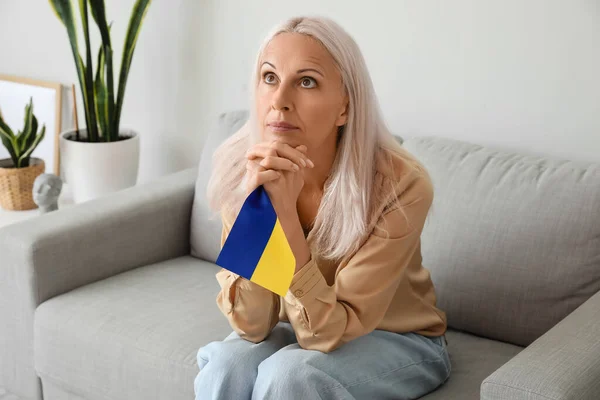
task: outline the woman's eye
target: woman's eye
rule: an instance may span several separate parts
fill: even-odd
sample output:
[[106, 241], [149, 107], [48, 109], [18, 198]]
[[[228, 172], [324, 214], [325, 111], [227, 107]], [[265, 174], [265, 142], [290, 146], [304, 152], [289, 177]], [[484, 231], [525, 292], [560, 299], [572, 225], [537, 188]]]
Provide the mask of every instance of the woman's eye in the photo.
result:
[[266, 73], [263, 78], [263, 81], [264, 79], [265, 83], [270, 84], [274, 83], [276, 80], [275, 75], [272, 73]]
[[310, 77], [303, 77], [301, 81], [301, 86], [304, 88], [312, 88], [316, 87], [316, 80]]

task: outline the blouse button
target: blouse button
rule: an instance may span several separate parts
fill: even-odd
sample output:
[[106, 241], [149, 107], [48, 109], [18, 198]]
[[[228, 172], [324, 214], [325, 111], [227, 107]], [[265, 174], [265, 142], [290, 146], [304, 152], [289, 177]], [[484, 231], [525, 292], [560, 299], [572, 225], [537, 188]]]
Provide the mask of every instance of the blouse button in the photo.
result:
[[304, 292], [302, 291], [304, 290], [298, 289], [300, 290], [296, 290], [294, 293], [296, 297], [298, 297], [302, 296]]

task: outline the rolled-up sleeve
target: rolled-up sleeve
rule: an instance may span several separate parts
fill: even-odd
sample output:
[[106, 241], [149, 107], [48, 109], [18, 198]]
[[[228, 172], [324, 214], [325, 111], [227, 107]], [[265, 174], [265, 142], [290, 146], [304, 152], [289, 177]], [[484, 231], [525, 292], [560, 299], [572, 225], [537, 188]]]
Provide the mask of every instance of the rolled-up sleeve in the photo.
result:
[[[219, 308], [228, 321], [233, 330], [246, 340], [257, 343], [265, 339], [277, 323], [280, 305], [279, 296], [268, 290], [228, 270], [221, 268], [216, 277], [221, 289], [217, 296], [216, 301]], [[223, 226], [221, 240], [221, 249], [231, 229], [232, 222], [222, 217]]]
[[303, 348], [329, 352], [350, 341], [374, 330], [383, 318], [403, 277], [407, 266], [419, 248], [420, 237], [425, 221], [433, 200], [433, 187], [428, 176], [417, 176], [399, 193], [397, 205], [388, 209], [380, 216], [374, 229], [361, 247], [338, 273], [332, 286], [328, 285], [314, 257], [294, 275], [289, 291], [284, 298], [288, 317], [294, 328], [299, 343]]

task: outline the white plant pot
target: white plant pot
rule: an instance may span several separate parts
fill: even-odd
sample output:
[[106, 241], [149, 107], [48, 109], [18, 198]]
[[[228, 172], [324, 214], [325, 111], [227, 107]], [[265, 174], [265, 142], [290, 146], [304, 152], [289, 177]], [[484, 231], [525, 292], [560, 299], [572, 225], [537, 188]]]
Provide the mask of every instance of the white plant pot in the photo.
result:
[[[60, 155], [61, 175], [63, 179], [69, 186], [75, 203], [80, 203], [107, 195], [114, 192], [134, 186], [137, 180], [139, 165], [139, 135], [132, 131], [121, 131], [119, 137], [128, 137], [128, 139], [112, 142], [101, 142], [93, 143], [76, 141], [67, 139], [75, 136], [75, 129], [60, 134]], [[79, 129], [80, 138], [86, 138], [88, 132], [84, 129]]]

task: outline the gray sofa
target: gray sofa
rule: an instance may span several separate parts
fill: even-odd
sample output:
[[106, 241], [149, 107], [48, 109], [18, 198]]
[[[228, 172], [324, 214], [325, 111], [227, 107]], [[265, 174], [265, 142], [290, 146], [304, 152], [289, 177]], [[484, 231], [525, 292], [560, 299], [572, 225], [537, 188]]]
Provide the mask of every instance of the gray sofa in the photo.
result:
[[[197, 373], [196, 352], [203, 344], [224, 338], [231, 330], [214, 303], [218, 285], [215, 279], [220, 223], [209, 219], [203, 196], [210, 156], [215, 146], [241, 123], [244, 114], [234, 113], [222, 116], [206, 146], [200, 166], [96, 200], [0, 229], [0, 385], [24, 399], [77, 400], [194, 399], [193, 380]], [[425, 266], [430, 270], [438, 292], [439, 306], [447, 312], [450, 329], [447, 334], [452, 365], [451, 379], [424, 399], [548, 400], [600, 399], [600, 165], [527, 155], [439, 137], [404, 138], [404, 146], [423, 161], [434, 179], [435, 199], [423, 233], [422, 252]]]

